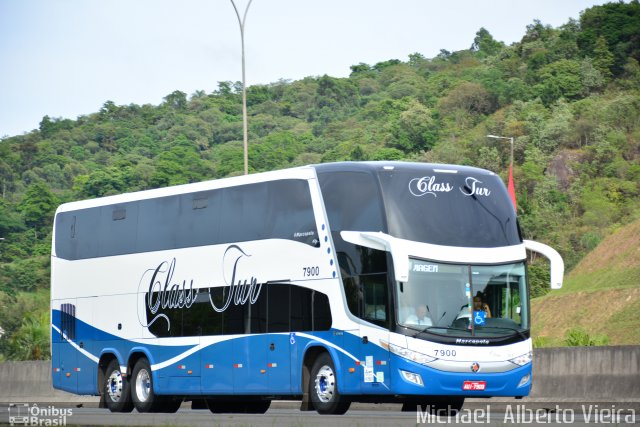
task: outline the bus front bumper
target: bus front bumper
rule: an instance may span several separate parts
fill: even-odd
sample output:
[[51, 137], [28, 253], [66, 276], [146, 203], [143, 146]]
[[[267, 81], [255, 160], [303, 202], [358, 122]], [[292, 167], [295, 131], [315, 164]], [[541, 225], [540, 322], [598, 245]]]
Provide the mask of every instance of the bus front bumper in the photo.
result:
[[504, 372], [497, 372], [483, 373], [481, 363], [476, 368], [472, 362], [469, 363], [469, 372], [450, 372], [434, 369], [426, 365], [418, 364], [396, 356], [392, 358], [391, 368], [394, 374], [394, 388], [397, 393], [403, 395], [456, 395], [470, 397], [486, 397], [499, 396], [520, 397], [529, 395], [532, 383], [531, 378], [532, 363]]

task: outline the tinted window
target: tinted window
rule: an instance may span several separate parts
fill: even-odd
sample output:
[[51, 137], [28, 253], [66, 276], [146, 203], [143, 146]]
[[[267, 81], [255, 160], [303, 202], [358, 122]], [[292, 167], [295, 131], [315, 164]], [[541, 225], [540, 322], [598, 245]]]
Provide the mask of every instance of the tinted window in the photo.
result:
[[179, 196], [179, 210], [180, 220], [172, 226], [175, 230], [177, 246], [179, 248], [208, 245], [219, 240], [219, 215], [222, 204], [222, 190], [215, 190], [206, 192], [191, 194], [187, 194]]
[[290, 332], [290, 285], [274, 284], [267, 285], [268, 295], [268, 304], [267, 327], [268, 332]]
[[382, 214], [381, 198], [378, 190], [377, 179], [373, 174], [361, 172], [334, 172], [330, 173], [322, 173], [318, 175], [331, 230], [336, 231], [350, 230], [355, 231], [386, 231]]
[[291, 313], [291, 331], [309, 331], [313, 330], [312, 319], [312, 296], [313, 292], [309, 289], [296, 286], [291, 286], [291, 303], [290, 307]]
[[308, 183], [304, 180], [284, 180], [253, 184], [204, 192], [149, 199], [117, 205], [99, 207], [60, 213], [56, 217], [56, 256], [66, 259], [79, 259], [227, 243], [274, 238], [292, 240], [314, 246], [319, 244]]
[[397, 171], [380, 171], [379, 175], [385, 202], [389, 230], [389, 234], [404, 239], [448, 246], [477, 247], [494, 247], [514, 245], [521, 243], [517, 227], [514, 209], [504, 185], [497, 175], [465, 171], [454, 173], [440, 173], [428, 168], [415, 168], [415, 170], [405, 169]]
[[137, 245], [136, 247], [138, 252], [145, 252], [163, 250], [176, 247], [176, 219], [179, 214], [179, 201], [178, 197], [165, 197], [138, 201], [139, 209], [140, 225], [137, 230]]
[[313, 297], [313, 330], [318, 331], [329, 330], [332, 324], [332, 320], [329, 302], [327, 295], [319, 292], [314, 292]]
[[130, 251], [135, 247], [138, 216], [138, 203], [129, 203], [124, 205], [106, 206], [101, 208], [100, 226], [98, 236], [98, 250], [99, 256], [108, 256], [117, 255]]
[[253, 333], [263, 333], [267, 332], [267, 309], [268, 296], [266, 292], [267, 288], [263, 288], [260, 295], [254, 304], [245, 306], [248, 313], [250, 332]]
[[248, 185], [224, 190], [223, 201], [224, 208], [221, 212], [222, 227], [220, 231], [220, 240], [229, 242], [234, 241], [240, 242], [249, 240], [264, 239], [266, 236], [267, 230], [265, 226], [265, 214], [264, 209], [268, 202], [268, 196], [267, 187], [263, 185]]
[[270, 238], [291, 239], [315, 246], [319, 244], [308, 185], [306, 181], [298, 180], [287, 180], [225, 188], [222, 202], [220, 240], [224, 242], [238, 242]]
[[92, 208], [58, 214], [56, 217], [56, 250], [59, 256], [68, 259], [98, 257], [98, 237], [101, 223], [100, 218], [100, 208]]
[[[219, 287], [207, 289], [201, 289], [193, 303], [190, 307], [170, 309], [161, 307], [153, 314], [147, 306], [146, 314], [150, 332], [159, 337], [167, 337], [232, 334], [303, 331], [314, 331], [330, 330], [332, 322], [329, 300], [325, 294], [306, 288], [288, 284], [269, 284], [263, 286], [262, 290], [254, 304], [236, 305], [232, 302], [223, 312], [217, 312], [211, 307], [210, 297], [217, 307], [224, 307], [229, 287]], [[154, 293], [152, 300], [156, 300], [158, 294]]]
[[333, 237], [336, 248], [348, 309], [353, 315], [376, 324], [386, 325], [389, 318], [387, 260], [387, 252], [355, 245], [342, 240], [339, 233], [334, 233]]

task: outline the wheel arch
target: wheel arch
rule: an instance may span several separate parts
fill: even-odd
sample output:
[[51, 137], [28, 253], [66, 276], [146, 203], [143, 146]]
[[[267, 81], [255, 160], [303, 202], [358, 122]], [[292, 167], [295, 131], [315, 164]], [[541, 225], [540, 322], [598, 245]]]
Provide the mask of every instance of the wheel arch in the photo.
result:
[[338, 383], [341, 387], [344, 383], [342, 364], [339, 356], [339, 352], [334, 348], [318, 343], [310, 342], [305, 349], [304, 352], [302, 367], [301, 384], [303, 393], [305, 393], [309, 388], [310, 377], [314, 362], [322, 353], [327, 353], [331, 358], [335, 369], [335, 373]]
[[103, 387], [105, 379], [106, 371], [110, 363], [115, 360], [122, 366], [121, 360], [115, 350], [111, 349], [105, 349], [101, 354], [98, 361], [97, 372], [97, 386], [99, 394], [102, 400], [103, 392], [104, 392]]

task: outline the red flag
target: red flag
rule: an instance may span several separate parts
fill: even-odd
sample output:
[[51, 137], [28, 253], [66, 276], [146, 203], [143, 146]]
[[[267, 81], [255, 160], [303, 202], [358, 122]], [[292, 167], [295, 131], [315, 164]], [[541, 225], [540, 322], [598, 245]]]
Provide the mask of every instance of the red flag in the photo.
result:
[[514, 206], [514, 210], [517, 210], [517, 206], [516, 199], [514, 182], [513, 177], [513, 172], [512, 167], [511, 165], [509, 169], [508, 190], [509, 194], [512, 200]]

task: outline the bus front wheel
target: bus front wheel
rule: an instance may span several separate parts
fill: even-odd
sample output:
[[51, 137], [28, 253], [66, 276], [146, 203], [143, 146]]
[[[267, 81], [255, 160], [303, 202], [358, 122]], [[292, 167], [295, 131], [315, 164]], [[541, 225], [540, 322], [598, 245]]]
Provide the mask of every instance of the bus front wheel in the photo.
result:
[[131, 400], [130, 389], [126, 376], [121, 373], [119, 362], [114, 358], [109, 364], [105, 372], [105, 380], [103, 390], [103, 394], [106, 405], [111, 412], [122, 412], [126, 413], [132, 411], [134, 406]]
[[333, 361], [328, 353], [321, 353], [316, 360], [311, 371], [309, 386], [309, 393], [313, 406], [319, 414], [329, 414], [340, 415], [346, 413], [351, 403], [348, 399], [340, 394]]

